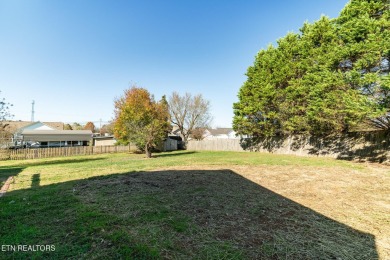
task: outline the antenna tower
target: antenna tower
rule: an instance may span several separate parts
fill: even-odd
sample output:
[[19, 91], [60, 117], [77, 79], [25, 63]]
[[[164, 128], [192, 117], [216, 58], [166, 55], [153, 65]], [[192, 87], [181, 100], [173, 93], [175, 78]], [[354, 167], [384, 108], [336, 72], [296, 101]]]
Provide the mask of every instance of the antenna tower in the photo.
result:
[[35, 114], [34, 108], [35, 102], [33, 99], [32, 103], [32, 107], [31, 118], [31, 122], [34, 122], [34, 112]]

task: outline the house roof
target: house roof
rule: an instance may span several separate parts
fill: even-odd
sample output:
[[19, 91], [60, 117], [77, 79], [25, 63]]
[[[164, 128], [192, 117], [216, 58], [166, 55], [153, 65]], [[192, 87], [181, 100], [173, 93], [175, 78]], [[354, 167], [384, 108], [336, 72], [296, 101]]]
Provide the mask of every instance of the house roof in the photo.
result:
[[232, 132], [235, 131], [231, 128], [217, 128], [215, 129], [207, 129], [211, 135], [215, 136], [218, 135], [225, 135], [223, 134], [227, 135]]
[[20, 133], [23, 135], [23, 139], [26, 141], [40, 141], [38, 142], [47, 141], [89, 141], [92, 137], [92, 131], [88, 130], [54, 130], [50, 131], [44, 130], [24, 130]]
[[180, 135], [180, 130], [178, 126], [174, 125], [175, 126], [172, 126], [171, 134], [178, 135]]
[[[3, 124], [6, 125], [5, 130], [5, 131], [13, 133], [15, 133], [17, 130], [33, 124], [38, 122], [24, 121], [4, 121]], [[64, 128], [64, 123], [60, 122], [41, 122], [44, 124], [55, 129], [56, 130], [63, 130]]]

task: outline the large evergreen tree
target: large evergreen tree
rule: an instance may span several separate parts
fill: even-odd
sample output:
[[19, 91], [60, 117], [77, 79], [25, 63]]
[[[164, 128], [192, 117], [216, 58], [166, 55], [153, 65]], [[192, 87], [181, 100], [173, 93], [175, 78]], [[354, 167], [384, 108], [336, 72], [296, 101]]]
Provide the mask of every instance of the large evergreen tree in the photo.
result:
[[[235, 103], [233, 126], [237, 133], [252, 136], [271, 136], [277, 134], [309, 133], [316, 135], [324, 135], [345, 132], [368, 120], [377, 125], [386, 126], [386, 116], [390, 109], [389, 68], [390, 33], [389, 3], [385, 1], [352, 0], [344, 9], [337, 19], [322, 18], [312, 24], [305, 22], [299, 34], [290, 33], [278, 41], [277, 47], [271, 46], [257, 54], [254, 64], [248, 68], [246, 81], [239, 91], [239, 102]], [[390, 128], [389, 120], [386, 128]]]

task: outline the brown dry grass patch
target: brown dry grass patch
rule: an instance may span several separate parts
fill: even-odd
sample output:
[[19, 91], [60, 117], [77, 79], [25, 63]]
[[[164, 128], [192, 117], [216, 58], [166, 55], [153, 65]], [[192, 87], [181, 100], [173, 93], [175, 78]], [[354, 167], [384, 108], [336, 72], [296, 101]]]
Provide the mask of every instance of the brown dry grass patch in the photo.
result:
[[[363, 170], [356, 170], [339, 167], [328, 168], [311, 166], [304, 167], [290, 166], [232, 166], [228, 168], [251, 182], [267, 189], [314, 211], [328, 218], [357, 230], [374, 236], [379, 258], [384, 259], [390, 259], [390, 170], [388, 166], [377, 164], [365, 164]], [[201, 170], [221, 170], [221, 168], [212, 166], [192, 167], [171, 167], [164, 170], [186, 171]], [[280, 224], [280, 221], [272, 221], [266, 224], [268, 229], [273, 230], [273, 226]], [[287, 218], [294, 212], [283, 209], [283, 213], [278, 217]], [[226, 220], [237, 224], [241, 215], [234, 219], [227, 215]], [[236, 231], [230, 237], [237, 237]], [[251, 240], [245, 243], [250, 246]], [[225, 238], [230, 236], [224, 233]], [[214, 192], [220, 192], [219, 188]], [[234, 225], [234, 231], [238, 225]], [[221, 190], [225, 187], [221, 185]]]
[[[90, 182], [81, 187], [80, 196], [88, 203], [95, 203], [96, 198], [100, 196], [100, 203], [111, 205], [102, 212], [130, 219], [147, 219], [142, 223], [149, 233], [135, 226], [130, 231], [137, 236], [143, 236], [142, 243], [158, 249], [164, 258], [205, 258], [296, 259], [370, 259], [390, 257], [388, 243], [390, 234], [388, 216], [390, 203], [388, 195], [389, 179], [386, 168], [370, 166], [363, 170], [356, 170], [336, 167], [328, 168], [309, 166], [304, 167], [288, 166], [233, 166], [226, 168], [205, 165], [201, 166], [168, 167], [154, 171], [133, 173], [112, 178]], [[179, 233], [169, 236], [171, 250], [161, 246], [172, 231], [172, 228]], [[178, 222], [171, 225], [169, 221]], [[160, 212], [166, 212], [167, 216]]]

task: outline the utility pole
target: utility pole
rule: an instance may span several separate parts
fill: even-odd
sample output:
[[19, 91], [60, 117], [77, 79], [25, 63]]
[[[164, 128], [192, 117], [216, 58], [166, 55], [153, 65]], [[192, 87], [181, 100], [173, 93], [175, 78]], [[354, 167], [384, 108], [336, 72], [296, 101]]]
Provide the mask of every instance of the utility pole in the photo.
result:
[[32, 107], [31, 118], [31, 122], [34, 122], [34, 112], [35, 114], [34, 108], [35, 102], [33, 99], [32, 103]]

